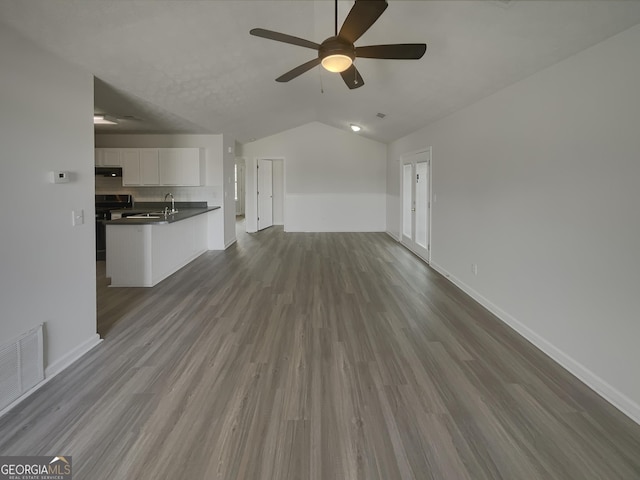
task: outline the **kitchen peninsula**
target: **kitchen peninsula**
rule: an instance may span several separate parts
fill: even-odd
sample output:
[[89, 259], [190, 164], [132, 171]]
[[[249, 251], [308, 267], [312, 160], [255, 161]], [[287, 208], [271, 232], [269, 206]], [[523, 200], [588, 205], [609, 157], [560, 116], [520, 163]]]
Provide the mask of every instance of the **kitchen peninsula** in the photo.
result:
[[152, 287], [178, 270], [208, 250], [208, 225], [220, 207], [193, 202], [179, 205], [172, 214], [163, 204], [145, 204], [129, 210], [112, 212], [117, 219], [106, 222], [106, 275], [111, 278], [111, 287]]

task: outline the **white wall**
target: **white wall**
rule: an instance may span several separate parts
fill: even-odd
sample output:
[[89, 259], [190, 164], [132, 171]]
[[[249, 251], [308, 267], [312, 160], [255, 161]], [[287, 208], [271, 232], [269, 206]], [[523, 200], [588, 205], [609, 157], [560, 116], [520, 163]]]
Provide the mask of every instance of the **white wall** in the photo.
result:
[[[637, 345], [640, 338], [640, 211], [640, 129], [640, 56], [640, 26], [636, 26], [467, 108], [391, 144], [388, 155], [388, 231], [396, 236], [401, 228], [398, 209], [400, 185], [398, 159], [403, 153], [433, 146], [433, 192], [436, 196], [432, 213], [432, 265], [454, 281], [635, 420], [640, 422], [640, 350]], [[471, 275], [471, 263], [478, 263], [478, 276]]]
[[286, 231], [385, 231], [386, 149], [384, 144], [317, 122], [308, 124], [243, 145], [243, 155], [246, 159], [247, 195], [245, 208], [247, 231], [256, 231], [255, 169], [257, 158], [284, 158], [285, 191], [284, 196], [284, 227]]
[[[2, 170], [0, 179], [0, 345], [41, 323], [45, 322], [45, 374], [51, 377], [100, 341], [96, 332], [96, 296], [93, 150], [93, 77], [34, 46], [3, 25], [0, 30], [0, 163]], [[70, 171], [72, 182], [65, 184], [50, 184], [48, 174], [54, 170]], [[84, 210], [85, 224], [72, 227], [72, 210]]]
[[[173, 135], [147, 134], [104, 134], [95, 136], [96, 147], [113, 148], [127, 147], [134, 148], [181, 148], [196, 147], [205, 149], [206, 166], [205, 171], [206, 179], [204, 187], [169, 187], [176, 201], [207, 201], [210, 206], [222, 206], [216, 215], [209, 215], [213, 219], [210, 227], [209, 236], [210, 240], [209, 249], [222, 250], [227, 245], [235, 240], [235, 225], [229, 229], [228, 215], [235, 219], [235, 208], [232, 182], [230, 194], [225, 171], [228, 167], [229, 153], [225, 154], [227, 147], [223, 135], [189, 135], [185, 134]], [[167, 187], [122, 187], [120, 177], [112, 182], [113, 186], [108, 185], [110, 179], [98, 181], [96, 193], [131, 193], [136, 201], [163, 201], [165, 194], [169, 191]], [[231, 183], [233, 180], [233, 166], [231, 166]], [[230, 160], [233, 162], [233, 153]]]

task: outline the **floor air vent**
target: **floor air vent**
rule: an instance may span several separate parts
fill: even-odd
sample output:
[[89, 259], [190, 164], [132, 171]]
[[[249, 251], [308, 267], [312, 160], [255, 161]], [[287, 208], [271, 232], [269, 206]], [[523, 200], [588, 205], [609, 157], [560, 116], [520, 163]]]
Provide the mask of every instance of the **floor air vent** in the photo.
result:
[[0, 346], [0, 411], [44, 379], [43, 348], [43, 333], [42, 324], [19, 337], [11, 343]]

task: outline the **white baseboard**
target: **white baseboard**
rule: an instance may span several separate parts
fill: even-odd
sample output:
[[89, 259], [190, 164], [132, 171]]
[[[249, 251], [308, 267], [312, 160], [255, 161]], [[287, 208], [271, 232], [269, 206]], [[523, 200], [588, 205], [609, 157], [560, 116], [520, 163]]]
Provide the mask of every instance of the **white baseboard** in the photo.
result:
[[396, 241], [399, 242], [401, 241], [400, 237], [391, 232], [387, 231], [386, 230], [387, 235], [388, 235]]
[[224, 248], [225, 250], [235, 243], [237, 242], [237, 238], [233, 238], [233, 239], [225, 244]]
[[36, 385], [0, 411], [0, 418], [13, 408], [52, 380], [57, 375], [63, 371], [73, 363], [103, 341], [97, 333], [96, 333], [63, 357], [45, 368], [45, 380]]
[[100, 343], [102, 340], [97, 333], [91, 337], [61, 358], [45, 368], [45, 381], [49, 381], [48, 380], [61, 372]]
[[579, 362], [565, 353], [554, 345], [506, 312], [440, 266], [432, 262], [430, 266], [509, 326], [547, 355], [575, 376], [619, 410], [635, 422], [640, 425], [640, 405], [619, 391]]

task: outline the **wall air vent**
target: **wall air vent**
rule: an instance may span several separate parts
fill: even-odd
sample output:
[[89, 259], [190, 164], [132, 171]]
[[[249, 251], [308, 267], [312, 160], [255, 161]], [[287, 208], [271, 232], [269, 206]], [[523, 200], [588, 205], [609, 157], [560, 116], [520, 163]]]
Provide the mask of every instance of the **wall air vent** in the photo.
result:
[[10, 343], [0, 346], [0, 411], [39, 383], [44, 380], [43, 341], [43, 329], [41, 325], [25, 333]]

